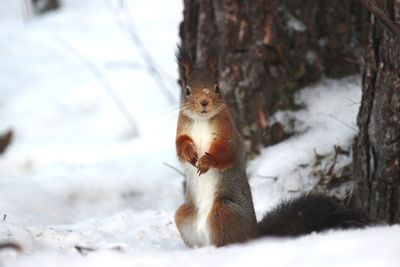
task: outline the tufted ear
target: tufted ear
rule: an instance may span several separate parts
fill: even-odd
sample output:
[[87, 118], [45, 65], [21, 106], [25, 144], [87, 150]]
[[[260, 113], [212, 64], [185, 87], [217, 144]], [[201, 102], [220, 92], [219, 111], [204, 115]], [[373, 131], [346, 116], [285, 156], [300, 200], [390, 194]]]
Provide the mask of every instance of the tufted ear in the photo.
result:
[[208, 71], [216, 78], [214, 79], [218, 79], [219, 70], [218, 67], [218, 60], [219, 62], [217, 51], [216, 49], [211, 49], [208, 54], [207, 59], [207, 63], [206, 61]]
[[188, 53], [181, 47], [183, 46], [178, 45], [176, 56], [176, 58], [178, 65], [181, 79], [185, 82], [192, 73], [193, 71], [193, 64]]

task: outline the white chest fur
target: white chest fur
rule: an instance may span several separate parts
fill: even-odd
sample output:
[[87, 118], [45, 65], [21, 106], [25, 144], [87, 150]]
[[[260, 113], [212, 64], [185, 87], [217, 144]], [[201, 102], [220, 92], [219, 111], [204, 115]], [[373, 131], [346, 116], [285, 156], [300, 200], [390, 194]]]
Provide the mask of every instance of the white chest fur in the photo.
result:
[[[185, 172], [187, 179], [187, 188], [192, 198], [197, 211], [196, 218], [193, 222], [191, 232], [187, 238], [193, 246], [202, 246], [211, 244], [210, 235], [210, 228], [208, 224], [208, 217], [214, 202], [216, 189], [218, 184], [218, 172], [212, 168], [200, 176], [198, 176], [196, 168], [188, 163], [185, 163]], [[213, 132], [210, 126], [206, 120], [200, 120], [194, 122], [188, 130], [187, 133], [192, 139], [196, 146], [198, 156], [200, 158], [208, 151], [213, 138]]]
[[190, 127], [187, 130], [188, 134], [196, 145], [197, 151], [199, 158], [206, 152], [208, 151], [211, 142], [213, 137], [213, 130], [210, 125], [209, 126], [208, 120], [198, 119], [200, 120], [194, 120]]

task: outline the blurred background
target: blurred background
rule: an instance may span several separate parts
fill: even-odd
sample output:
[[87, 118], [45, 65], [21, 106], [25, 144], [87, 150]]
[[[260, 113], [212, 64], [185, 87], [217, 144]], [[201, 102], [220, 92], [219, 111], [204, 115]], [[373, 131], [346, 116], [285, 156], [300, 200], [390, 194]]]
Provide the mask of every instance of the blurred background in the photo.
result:
[[[151, 191], [158, 196], [166, 192], [171, 193], [171, 187], [159, 185], [156, 181], [177, 173], [163, 165], [164, 160], [175, 165], [174, 138], [179, 92], [174, 54], [178, 38], [178, 25], [181, 19], [183, 6], [181, 2], [168, 3], [164, 1], [90, 1], [67, 0], [63, 1], [4, 1], [0, 3], [1, 36], [0, 91], [1, 95], [0, 112], [0, 132], [12, 131], [12, 141], [0, 161], [1, 193], [5, 200], [0, 203], [9, 220], [18, 218], [30, 222], [72, 222], [80, 219], [121, 209], [127, 202], [139, 209], [144, 209], [143, 202], [137, 203], [136, 198], [152, 199], [145, 208], [152, 207], [173, 209], [180, 200], [151, 196]], [[26, 208], [16, 204], [23, 199], [29, 203], [31, 212], [23, 212]], [[143, 188], [148, 188], [145, 195], [139, 196]], [[168, 181], [179, 184], [179, 179]]]

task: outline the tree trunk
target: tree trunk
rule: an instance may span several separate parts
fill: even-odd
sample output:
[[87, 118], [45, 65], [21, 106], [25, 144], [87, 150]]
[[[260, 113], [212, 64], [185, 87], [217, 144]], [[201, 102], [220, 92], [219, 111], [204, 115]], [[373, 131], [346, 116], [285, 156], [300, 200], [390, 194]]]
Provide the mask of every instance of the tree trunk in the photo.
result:
[[298, 89], [324, 76], [339, 77], [359, 72], [357, 54], [363, 47], [363, 14], [358, 2], [354, 0], [249, 0], [184, 0], [184, 19], [181, 25], [180, 32], [183, 47], [190, 52], [195, 62], [203, 59], [210, 46], [218, 48], [220, 59], [220, 86], [236, 121], [237, 126], [245, 140], [247, 150], [250, 154], [257, 153], [261, 147], [281, 141], [286, 136], [280, 123], [272, 123], [271, 117], [277, 110], [294, 108], [293, 95]]
[[[369, 19], [369, 31], [366, 62], [366, 68], [364, 73], [362, 87], [363, 93], [361, 105], [358, 117], [358, 125], [360, 129], [354, 148], [354, 174], [357, 184], [355, 195], [356, 203], [364, 208], [372, 217], [384, 222], [391, 223], [400, 222], [400, 35], [393, 32], [375, 16], [371, 15]], [[400, 1], [381, 0], [378, 7], [389, 18], [400, 26]]]

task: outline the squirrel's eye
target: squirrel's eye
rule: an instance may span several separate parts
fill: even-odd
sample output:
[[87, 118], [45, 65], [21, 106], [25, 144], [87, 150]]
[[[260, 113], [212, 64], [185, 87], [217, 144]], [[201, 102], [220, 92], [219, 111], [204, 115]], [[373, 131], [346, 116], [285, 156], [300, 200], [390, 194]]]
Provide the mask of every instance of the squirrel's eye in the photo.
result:
[[214, 92], [215, 90], [215, 93], [219, 94], [220, 93], [220, 89], [218, 85], [215, 85]]
[[189, 88], [187, 86], [185, 90], [185, 95], [188, 96], [192, 93], [191, 92]]

